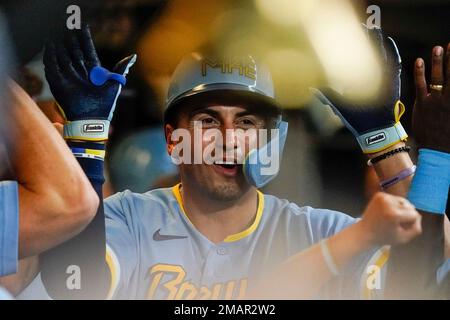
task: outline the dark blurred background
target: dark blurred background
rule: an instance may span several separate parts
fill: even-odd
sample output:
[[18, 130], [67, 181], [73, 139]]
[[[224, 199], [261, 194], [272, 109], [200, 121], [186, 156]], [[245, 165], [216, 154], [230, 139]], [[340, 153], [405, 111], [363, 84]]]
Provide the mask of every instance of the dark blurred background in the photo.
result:
[[[289, 67], [291, 74], [284, 78], [275, 76], [275, 83], [281, 102], [285, 108], [285, 118], [290, 122], [290, 131], [279, 177], [263, 190], [300, 204], [335, 209], [354, 215], [360, 214], [368, 198], [378, 187], [373, 173], [367, 169], [359, 148], [350, 133], [340, 125], [329, 111], [309, 96], [308, 87], [322, 84], [325, 78], [318, 54], [313, 49], [313, 41], [304, 30], [305, 22], [291, 25], [278, 24], [261, 9], [270, 4], [264, 0], [247, 1], [227, 0], [206, 1], [198, 0], [125, 0], [119, 1], [11, 0], [0, 1], [0, 5], [8, 23], [8, 32], [13, 42], [19, 77], [52, 121], [61, 121], [45, 80], [40, 56], [45, 39], [62, 31], [67, 17], [66, 8], [73, 3], [81, 7], [82, 19], [91, 25], [99, 55], [103, 65], [109, 68], [126, 55], [137, 52], [139, 59], [119, 100], [114, 117], [108, 155], [108, 182], [105, 186], [105, 193], [109, 194], [126, 189], [142, 192], [158, 186], [168, 186], [177, 182], [177, 172], [165, 153], [161, 122], [166, 90], [171, 73], [182, 56], [207, 44], [215, 44], [220, 48], [226, 44], [256, 47], [256, 54], [266, 58], [278, 74], [287, 66], [277, 64], [284, 57], [291, 57], [298, 63]], [[450, 0], [398, 0], [360, 1], [349, 1], [357, 18], [363, 23], [367, 18], [366, 7], [377, 4], [381, 10], [381, 28], [396, 40], [403, 60], [402, 99], [408, 108], [401, 122], [409, 132], [411, 112], [414, 103], [413, 64], [416, 57], [423, 57], [428, 63], [433, 45], [445, 46], [450, 40]], [[273, 1], [271, 5], [289, 6], [289, 0]]]

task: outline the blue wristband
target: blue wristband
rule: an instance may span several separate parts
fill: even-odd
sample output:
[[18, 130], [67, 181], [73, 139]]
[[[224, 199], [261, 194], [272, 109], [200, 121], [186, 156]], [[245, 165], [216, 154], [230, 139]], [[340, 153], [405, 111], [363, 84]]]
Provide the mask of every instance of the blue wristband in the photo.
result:
[[408, 194], [408, 198], [413, 205], [419, 210], [431, 213], [440, 214], [445, 214], [446, 207], [450, 183], [450, 154], [428, 149], [419, 149], [419, 155], [417, 169]]
[[97, 143], [89, 142], [77, 142], [69, 141], [68, 143], [69, 147], [72, 151], [77, 159], [84, 172], [88, 178], [94, 186], [94, 189], [99, 184], [100, 188], [104, 181], [103, 170], [103, 161], [98, 161], [104, 159], [97, 158], [93, 156], [82, 156], [82, 154], [87, 154], [86, 149], [91, 151], [87, 153], [94, 154], [103, 153], [104, 155], [105, 145]]

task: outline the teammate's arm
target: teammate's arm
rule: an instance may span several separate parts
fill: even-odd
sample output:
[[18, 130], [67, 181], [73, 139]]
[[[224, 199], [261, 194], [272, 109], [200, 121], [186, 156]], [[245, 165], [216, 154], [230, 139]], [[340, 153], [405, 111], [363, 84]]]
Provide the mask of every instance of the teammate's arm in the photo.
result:
[[98, 198], [79, 165], [73, 157], [63, 140], [34, 102], [18, 85], [11, 81], [9, 85], [10, 91], [10, 121], [14, 124], [13, 137], [12, 164], [16, 180], [19, 184], [19, 256], [24, 257], [40, 253], [72, 237], [81, 231], [93, 217], [98, 205]]
[[[373, 164], [374, 169], [380, 182], [395, 178], [402, 171], [411, 169], [414, 164], [407, 152], [400, 152], [390, 157]], [[384, 192], [394, 195], [405, 197], [407, 196], [414, 174], [412, 174], [399, 181], [383, 189]], [[380, 152], [375, 153], [368, 156], [369, 160], [375, 158], [393, 150], [405, 147], [406, 146], [406, 142], [400, 142]]]
[[415, 66], [416, 99], [413, 115], [413, 128], [419, 148], [418, 168], [408, 194], [410, 200], [422, 214], [423, 220], [423, 235], [407, 245], [392, 248], [387, 277], [387, 298], [409, 298], [421, 299], [437, 298], [438, 290], [436, 283], [438, 270], [444, 263], [443, 249], [446, 243], [444, 235], [446, 233], [448, 242], [448, 221], [445, 216], [445, 212], [449, 210], [448, 199], [450, 180], [450, 141], [449, 137], [450, 105], [450, 87], [448, 81], [450, 77], [450, 43], [445, 56], [443, 47], [436, 46], [432, 51], [431, 84], [429, 92], [425, 75], [425, 63], [422, 58], [417, 59]]
[[249, 294], [248, 298], [263, 299], [304, 299], [317, 297], [323, 286], [336, 276], [340, 274], [354, 257], [375, 247], [385, 244], [407, 243], [421, 232], [420, 216], [411, 204], [403, 198], [382, 193], [377, 193], [372, 199], [365, 211], [361, 220], [333, 236], [291, 257], [272, 272], [253, 290]]
[[33, 281], [39, 271], [39, 256], [31, 256], [26, 258], [22, 258], [19, 262], [17, 266], [17, 272], [13, 274], [6, 276], [0, 277], [0, 286], [6, 288], [11, 295], [16, 296]]
[[370, 99], [356, 103], [346, 96], [338, 93], [330, 88], [313, 89], [313, 92], [321, 102], [332, 107], [333, 111], [340, 117], [345, 125], [355, 137], [363, 153], [370, 159], [374, 159], [373, 165], [380, 182], [385, 182], [396, 177], [403, 171], [402, 178], [393, 183], [384, 185], [383, 191], [397, 196], [406, 196], [413, 174], [413, 164], [407, 152], [397, 152], [381, 161], [375, 160], [380, 156], [397, 149], [405, 147], [405, 142], [408, 136], [400, 123], [400, 119], [405, 110], [405, 106], [401, 103], [401, 57], [393, 39], [384, 35], [379, 28], [365, 29], [368, 39], [373, 45], [376, 54], [379, 58], [383, 77], [383, 84], [376, 99]]
[[[62, 139], [26, 92], [10, 79], [8, 86], [8, 102], [1, 103], [3, 119], [11, 131], [2, 128], [4, 143], [8, 146], [11, 166], [13, 170], [11, 178], [17, 179], [16, 189], [18, 194], [11, 202], [6, 201], [0, 209], [5, 211], [5, 221], [18, 220], [18, 249], [16, 244], [6, 249], [15, 251], [15, 261], [10, 262], [17, 265], [17, 258], [21, 259], [18, 264], [17, 273], [0, 278], [0, 284], [7, 288], [13, 294], [19, 293], [33, 278], [38, 270], [37, 256], [31, 256], [40, 253], [64, 241], [78, 233], [86, 226], [95, 214], [98, 204], [98, 198], [89, 182]], [[4, 239], [11, 238], [17, 231], [11, 230], [7, 234]], [[41, 147], [45, 145], [45, 153]], [[14, 200], [17, 204], [13, 205]]]
[[[363, 152], [372, 164], [383, 187], [384, 192], [398, 196], [407, 197], [414, 174], [415, 169], [408, 153], [399, 149], [405, 147], [407, 135], [400, 122], [401, 117], [405, 110], [405, 106], [400, 102], [401, 92], [401, 58], [396, 45], [393, 39], [385, 36], [379, 28], [366, 30], [368, 36], [381, 60], [384, 82], [378, 99], [355, 105], [342, 95], [329, 88], [324, 88], [320, 90], [313, 89], [313, 93], [325, 104], [330, 105], [334, 111], [356, 138]], [[444, 72], [442, 67], [443, 49], [440, 55], [433, 54], [432, 78], [437, 79], [443, 79]], [[450, 241], [450, 223], [446, 217], [445, 234], [448, 244]], [[424, 80], [419, 83], [415, 85], [423, 88]], [[445, 249], [449, 258], [450, 245]], [[417, 88], [418, 93], [424, 90]], [[379, 161], [380, 156], [385, 159]], [[428, 129], [433, 128], [432, 124]]]
[[[53, 39], [46, 44], [44, 60], [46, 79], [65, 119], [64, 130], [64, 137], [101, 200], [97, 213], [92, 221], [85, 230], [74, 238], [41, 256], [42, 279], [49, 294], [54, 298], [78, 299], [101, 298], [106, 296], [109, 285], [109, 274], [105, 260], [106, 251], [105, 220], [103, 205], [102, 185], [104, 181], [103, 172], [103, 162], [105, 154], [105, 142], [108, 138], [109, 125], [121, 90], [126, 81], [125, 77], [136, 60], [135, 54], [120, 61], [111, 72], [101, 67], [88, 27], [84, 26], [81, 30], [66, 30], [62, 39]], [[67, 274], [66, 270], [70, 266], [76, 266], [81, 273], [81, 290], [71, 290], [66, 286]]]

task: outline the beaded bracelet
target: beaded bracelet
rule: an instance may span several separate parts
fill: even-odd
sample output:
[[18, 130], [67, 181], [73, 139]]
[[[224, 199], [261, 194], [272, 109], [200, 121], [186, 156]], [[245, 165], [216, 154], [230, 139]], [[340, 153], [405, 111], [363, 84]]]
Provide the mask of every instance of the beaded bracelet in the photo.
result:
[[409, 152], [411, 148], [412, 147], [406, 146], [402, 146], [404, 147], [397, 148], [389, 151], [378, 156], [368, 160], [367, 163], [368, 166], [371, 166], [383, 160], [393, 156], [394, 155], [398, 153], [405, 152]]

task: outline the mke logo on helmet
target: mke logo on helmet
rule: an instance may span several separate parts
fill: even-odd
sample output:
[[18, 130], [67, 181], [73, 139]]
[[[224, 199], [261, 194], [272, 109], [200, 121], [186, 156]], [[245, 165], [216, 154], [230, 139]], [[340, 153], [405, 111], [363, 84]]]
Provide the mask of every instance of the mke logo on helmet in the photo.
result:
[[252, 61], [247, 62], [229, 59], [221, 60], [211, 60], [206, 58], [202, 60], [201, 69], [202, 67], [202, 76], [206, 76], [207, 74], [208, 67], [214, 69], [220, 69], [220, 73], [227, 74], [225, 73], [231, 74], [234, 72], [238, 72], [240, 76], [244, 76], [255, 81], [256, 77], [256, 66]]
[[87, 133], [91, 133], [96, 132], [94, 133], [100, 132], [104, 132], [104, 124], [102, 123], [95, 123], [91, 124], [84, 124], [83, 127], [83, 132]]

